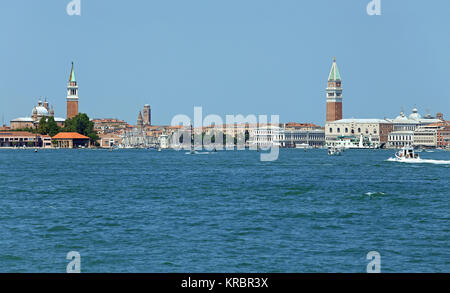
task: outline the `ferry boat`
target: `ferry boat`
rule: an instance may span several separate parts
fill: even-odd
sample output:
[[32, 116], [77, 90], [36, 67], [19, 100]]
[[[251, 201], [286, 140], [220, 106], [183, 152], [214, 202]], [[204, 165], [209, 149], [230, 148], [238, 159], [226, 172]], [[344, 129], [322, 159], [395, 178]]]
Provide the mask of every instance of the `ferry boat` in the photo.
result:
[[372, 138], [370, 135], [366, 140], [362, 134], [361, 134], [359, 139], [354, 136], [342, 136], [337, 140], [335, 145], [339, 148], [342, 149], [379, 149], [380, 145], [373, 143]]
[[414, 148], [408, 147], [404, 147], [406, 148], [403, 148], [399, 151], [395, 153], [395, 156], [397, 160], [402, 161], [421, 160], [420, 159], [419, 155], [415, 153]]

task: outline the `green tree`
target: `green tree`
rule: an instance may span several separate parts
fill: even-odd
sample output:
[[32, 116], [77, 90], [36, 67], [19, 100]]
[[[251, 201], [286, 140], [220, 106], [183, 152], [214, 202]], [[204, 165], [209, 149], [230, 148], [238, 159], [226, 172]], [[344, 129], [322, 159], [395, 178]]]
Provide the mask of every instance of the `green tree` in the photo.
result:
[[49, 117], [47, 120], [47, 134], [51, 136], [52, 137], [54, 136], [61, 131], [61, 128], [59, 127], [54, 119], [54, 117]]
[[99, 138], [97, 134], [94, 130], [94, 124], [89, 118], [87, 114], [83, 113], [79, 113], [78, 115], [70, 119], [66, 119], [64, 131], [69, 132], [76, 132], [80, 134], [84, 135], [90, 138], [91, 142], [91, 143], [96, 144], [96, 143]]
[[40, 119], [38, 127], [38, 133], [44, 135], [48, 134], [48, 129], [47, 118], [48, 117], [44, 116]]

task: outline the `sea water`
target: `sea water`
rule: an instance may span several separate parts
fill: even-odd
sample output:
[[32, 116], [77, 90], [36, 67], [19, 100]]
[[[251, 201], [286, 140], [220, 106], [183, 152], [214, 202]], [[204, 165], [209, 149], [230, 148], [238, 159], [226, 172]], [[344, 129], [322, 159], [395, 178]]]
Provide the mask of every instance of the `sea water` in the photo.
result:
[[[222, 151], [208, 155], [190, 155], [186, 151], [122, 150], [40, 150], [37, 154], [30, 150], [0, 150], [0, 272], [65, 272], [69, 260], [65, 259], [68, 252], [80, 252], [82, 272], [366, 272], [368, 251], [377, 251], [381, 256], [381, 272], [450, 272], [450, 266], [450, 164], [408, 164], [387, 161], [395, 152], [382, 150], [352, 150], [344, 152], [342, 156], [328, 156], [326, 150], [310, 150], [282, 149], [278, 161], [260, 162], [260, 153], [253, 151]], [[421, 159], [450, 162], [450, 152], [438, 151], [432, 153], [422, 152]]]

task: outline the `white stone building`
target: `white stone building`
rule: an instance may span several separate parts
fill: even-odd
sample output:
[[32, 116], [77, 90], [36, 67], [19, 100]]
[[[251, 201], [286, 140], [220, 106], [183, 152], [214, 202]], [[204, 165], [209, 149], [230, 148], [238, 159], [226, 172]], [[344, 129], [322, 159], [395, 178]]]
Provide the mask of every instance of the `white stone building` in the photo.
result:
[[345, 138], [351, 138], [358, 139], [362, 136], [364, 140], [371, 141], [375, 145], [380, 146], [388, 142], [388, 135], [393, 129], [392, 122], [385, 119], [344, 119], [326, 123], [325, 128], [325, 138], [327, 146], [334, 146], [339, 145], [339, 141]]
[[413, 146], [414, 140], [414, 131], [394, 131], [389, 134], [388, 143], [388, 148], [398, 148], [409, 147]]

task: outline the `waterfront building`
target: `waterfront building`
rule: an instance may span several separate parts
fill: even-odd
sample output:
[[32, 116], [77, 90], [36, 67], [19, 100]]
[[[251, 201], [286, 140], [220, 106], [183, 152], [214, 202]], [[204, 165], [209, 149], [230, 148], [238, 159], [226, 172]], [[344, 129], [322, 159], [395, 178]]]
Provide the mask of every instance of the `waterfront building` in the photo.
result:
[[147, 136], [145, 132], [139, 131], [135, 128], [136, 129], [126, 131], [123, 136], [122, 138], [122, 142], [120, 146], [120, 147], [125, 148], [145, 148], [156, 147], [157, 143], [157, 138], [153, 136]]
[[384, 119], [343, 119], [336, 121], [327, 123], [325, 129], [325, 138], [327, 146], [335, 146], [339, 145], [339, 141], [345, 138], [358, 140], [362, 137], [364, 139], [379, 147], [383, 147], [388, 141], [388, 136], [393, 130], [393, 125], [391, 121]]
[[394, 131], [390, 133], [389, 134], [388, 143], [387, 147], [390, 148], [398, 148], [409, 147], [413, 146], [414, 140], [414, 131], [408, 131], [404, 130], [406, 131]]
[[78, 115], [79, 100], [78, 91], [78, 86], [75, 75], [73, 62], [72, 61], [72, 66], [67, 88], [67, 95], [66, 99], [67, 107], [67, 119], [70, 119]]
[[421, 126], [417, 128], [414, 132], [414, 146], [418, 147], [431, 148], [436, 148], [438, 145], [438, 132], [444, 128], [444, 124], [445, 123], [441, 122], [440, 123], [430, 124]]
[[101, 148], [107, 148], [114, 147], [118, 146], [122, 144], [122, 136], [118, 134], [114, 133], [108, 133], [106, 134], [101, 134], [100, 133], [98, 142]]
[[326, 118], [326, 122], [331, 122], [341, 120], [343, 116], [342, 103], [343, 99], [342, 94], [343, 89], [342, 88], [342, 83], [340, 74], [336, 63], [336, 59], [334, 58], [330, 73], [328, 79], [328, 85], [326, 91], [326, 99], [327, 105]]
[[14, 131], [9, 132], [5, 131], [0, 132], [0, 147], [31, 147], [48, 148], [52, 148], [51, 141], [51, 137], [47, 135], [34, 134], [30, 132]]
[[58, 126], [63, 127], [65, 123], [65, 119], [58, 117], [54, 117], [55, 112], [53, 108], [49, 106], [49, 103], [45, 100], [43, 103], [40, 99], [35, 107], [34, 106], [31, 112], [31, 117], [22, 117], [16, 118], [10, 121], [10, 126], [12, 130], [21, 129], [32, 129], [38, 127], [39, 121], [44, 117], [53, 117]]
[[249, 147], [268, 148], [274, 146], [283, 147], [283, 143], [285, 140], [285, 129], [277, 125], [273, 125], [267, 124], [269, 125], [262, 125], [258, 127], [253, 128], [250, 130], [251, 136], [249, 143]]
[[160, 136], [159, 134], [158, 141], [159, 147], [162, 149], [168, 149], [170, 145], [169, 135], [167, 135], [164, 131]]
[[308, 130], [306, 129], [284, 129], [284, 139], [282, 143], [282, 147], [293, 148], [303, 146], [314, 147], [312, 148], [323, 147], [325, 144], [325, 132], [323, 128], [321, 129]]
[[53, 142], [55, 147], [60, 148], [86, 148], [90, 147], [90, 141], [89, 137], [87, 137], [78, 133], [74, 132], [61, 132], [56, 135], [52, 137]]
[[450, 147], [450, 122], [448, 121], [446, 122], [445, 122], [443, 127], [437, 131], [437, 146], [441, 148], [446, 148]]

